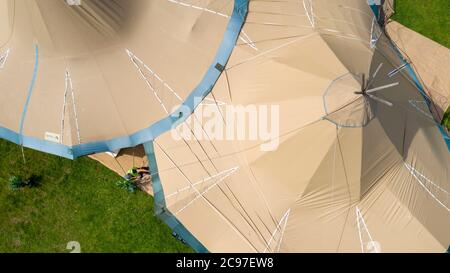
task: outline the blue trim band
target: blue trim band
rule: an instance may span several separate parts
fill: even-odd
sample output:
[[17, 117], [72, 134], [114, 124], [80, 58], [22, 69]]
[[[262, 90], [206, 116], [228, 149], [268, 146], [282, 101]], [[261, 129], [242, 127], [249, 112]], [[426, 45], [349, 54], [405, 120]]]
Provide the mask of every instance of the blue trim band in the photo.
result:
[[375, 0], [368, 0], [369, 5], [374, 13], [378, 21], [381, 13], [380, 11], [381, 7], [378, 3], [377, 5]]
[[[0, 137], [17, 144], [22, 144], [26, 147], [71, 159], [87, 155], [101, 152], [118, 150], [122, 148], [133, 147], [143, 143], [151, 167], [153, 191], [154, 191], [155, 213], [175, 232], [180, 236], [196, 251], [202, 253], [207, 253], [208, 251], [205, 246], [194, 237], [175, 216], [166, 209], [165, 196], [159, 175], [153, 144], [153, 140], [157, 137], [173, 128], [173, 125], [185, 121], [206, 96], [210, 93], [221, 75], [223, 71], [216, 68], [219, 63], [221, 67], [225, 67], [232, 53], [248, 12], [248, 0], [235, 0], [234, 10], [225, 32], [224, 37], [214, 61], [208, 70], [200, 83], [191, 93], [186, 100], [175, 113], [184, 113], [181, 116], [175, 115], [168, 116], [149, 127], [129, 136], [117, 138], [111, 140], [78, 145], [71, 148], [65, 145], [50, 142], [33, 137], [24, 136], [6, 128], [0, 126]], [[22, 117], [21, 128], [35, 83], [37, 76], [38, 52], [38, 48], [36, 45], [36, 62], [27, 100]], [[185, 109], [189, 109], [190, 113], [185, 113]]]
[[[156, 215], [170, 227], [175, 232], [180, 236], [195, 250], [200, 253], [208, 253], [207, 248], [189, 232], [183, 224], [168, 210], [166, 206], [164, 190], [162, 186], [155, 154], [154, 150], [153, 139], [165, 132], [172, 130], [173, 124], [181, 122], [187, 119], [190, 115], [201, 102], [199, 98], [204, 99], [212, 90], [223, 71], [217, 69], [215, 65], [219, 64], [223, 67], [226, 66], [234, 48], [248, 12], [248, 0], [235, 0], [234, 10], [225, 34], [224, 40], [221, 45], [215, 60], [203, 80], [196, 89], [192, 92], [183, 105], [192, 111], [186, 114], [181, 107], [174, 113], [182, 113], [181, 118], [177, 115], [168, 117], [156, 124], [148, 130], [148, 136], [142, 135], [135, 135], [136, 139], [142, 140], [149, 163], [152, 180], [154, 199], [154, 207]], [[154, 137], [146, 141], [149, 137]]]
[[[103, 144], [105, 148], [115, 150], [114, 146], [107, 145], [121, 145], [129, 140], [128, 147], [137, 145], [143, 143], [146, 154], [148, 158], [150, 169], [152, 176], [152, 185], [153, 189], [155, 214], [163, 221], [188, 244], [196, 251], [200, 253], [208, 253], [207, 248], [189, 232], [183, 224], [167, 209], [165, 199], [164, 191], [159, 174], [157, 162], [154, 150], [153, 140], [160, 135], [171, 130], [174, 124], [178, 124], [184, 121], [190, 116], [205, 97], [210, 93], [223, 72], [222, 70], [217, 69], [217, 63], [222, 67], [226, 66], [234, 48], [248, 12], [248, 0], [235, 0], [234, 9], [223, 40], [216, 57], [201, 83], [191, 93], [183, 104], [175, 113], [180, 113], [183, 115], [172, 115], [162, 120], [151, 127], [129, 137], [129, 139], [117, 139], [112, 142], [106, 142], [94, 144], [76, 146], [74, 150], [76, 156], [90, 151], [94, 151]], [[185, 109], [189, 109], [190, 113], [185, 113]]]
[[[87, 155], [110, 151], [116, 151], [124, 148], [133, 147], [155, 139], [163, 133], [171, 130], [173, 124], [181, 122], [187, 119], [189, 115], [183, 115], [181, 118], [169, 116], [140, 131], [131, 135], [108, 140], [77, 145], [72, 147], [61, 144], [54, 143], [38, 138], [25, 136], [21, 137], [15, 132], [0, 126], [0, 138], [8, 140], [20, 145], [23, 137], [23, 146], [29, 148], [71, 159], [73, 159]], [[235, 0], [234, 9], [215, 59], [199, 84], [191, 93], [185, 101], [176, 112], [185, 112], [185, 109], [190, 109], [191, 114], [200, 102], [199, 98], [202, 99], [208, 95], [216, 83], [222, 73], [215, 66], [219, 64], [225, 67], [231, 55], [246, 17], [248, 10], [248, 0]]]
[[23, 139], [23, 127], [31, 97], [31, 96], [33, 92], [37, 76], [39, 63], [39, 50], [38, 45], [34, 45], [35, 51], [35, 62], [31, 81], [29, 87], [27, 96], [25, 104], [23, 110], [20, 122], [19, 128], [20, 140], [20, 144], [22, 145], [24, 144]]

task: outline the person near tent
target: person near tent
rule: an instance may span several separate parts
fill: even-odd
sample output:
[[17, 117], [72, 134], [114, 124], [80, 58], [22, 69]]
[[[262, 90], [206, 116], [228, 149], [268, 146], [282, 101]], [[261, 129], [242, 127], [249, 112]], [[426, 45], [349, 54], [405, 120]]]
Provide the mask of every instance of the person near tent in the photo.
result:
[[127, 172], [124, 177], [124, 179], [131, 181], [139, 181], [143, 179], [146, 175], [150, 175], [149, 168], [147, 167], [142, 167], [140, 168], [134, 167], [127, 171]]

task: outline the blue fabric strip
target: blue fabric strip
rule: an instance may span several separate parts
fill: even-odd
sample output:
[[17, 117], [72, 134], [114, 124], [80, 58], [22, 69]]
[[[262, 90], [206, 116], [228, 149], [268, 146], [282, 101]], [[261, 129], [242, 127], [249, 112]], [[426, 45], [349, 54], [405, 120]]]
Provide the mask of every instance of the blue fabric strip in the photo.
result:
[[37, 45], [34, 46], [35, 50], [35, 62], [31, 81], [29, 87], [27, 96], [25, 104], [23, 110], [19, 126], [19, 131], [21, 143], [19, 143], [23, 145], [23, 128], [29, 104], [34, 88], [38, 71], [39, 59], [39, 49]]
[[[216, 68], [217, 64], [225, 67], [231, 55], [234, 48], [248, 12], [248, 0], [235, 0], [234, 10], [217, 54], [213, 62], [200, 83], [191, 93], [183, 104], [175, 113], [184, 112], [186, 108], [191, 112], [184, 113], [181, 117], [177, 115], [169, 116], [147, 128], [140, 131], [135, 134], [125, 137], [117, 138], [112, 140], [78, 145], [71, 148], [67, 146], [50, 142], [36, 138], [24, 136], [6, 128], [0, 126], [0, 137], [18, 144], [22, 142], [24, 147], [26, 147], [71, 159], [90, 154], [107, 151], [112, 151], [128, 147], [133, 147], [143, 143], [151, 167], [154, 202], [155, 213], [175, 232], [180, 236], [196, 251], [202, 253], [207, 253], [208, 251], [205, 246], [194, 237], [175, 216], [166, 209], [165, 197], [163, 188], [160, 180], [153, 144], [153, 140], [162, 134], [171, 130], [174, 124], [186, 120], [189, 116], [201, 102], [212, 90], [219, 78], [222, 72]], [[33, 75], [30, 89], [28, 97], [30, 97], [34, 86], [37, 74], [37, 67], [38, 57], [36, 57], [35, 71]], [[36, 47], [36, 56], [38, 56], [37, 45]]]
[[377, 19], [379, 20], [380, 14], [380, 10], [381, 6], [375, 2], [378, 2], [374, 0], [368, 0], [369, 5], [373, 11]]
[[[154, 150], [153, 140], [162, 134], [171, 130], [173, 125], [186, 120], [201, 102], [212, 90], [223, 71], [217, 70], [216, 65], [219, 64], [223, 67], [226, 66], [234, 48], [248, 12], [248, 0], [235, 0], [234, 9], [223, 40], [216, 57], [201, 83], [193, 91], [179, 109], [175, 113], [183, 113], [181, 116], [177, 115], [170, 116], [157, 123], [151, 127], [131, 136], [127, 139], [118, 139], [108, 143], [98, 143], [91, 146], [87, 145], [81, 145], [76, 147], [76, 155], [95, 151], [100, 145], [107, 145], [102, 148], [114, 149], [114, 147], [118, 147], [129, 141], [128, 147], [143, 143], [147, 155], [152, 176], [152, 183], [154, 198], [154, 207], [156, 215], [163, 221], [176, 233], [180, 236], [195, 250], [200, 253], [208, 253], [207, 248], [189, 232], [183, 224], [168, 210], [166, 206], [164, 190], [162, 186], [159, 174], [158, 166]], [[185, 114], [185, 107], [191, 111]]]
[[[186, 120], [189, 115], [184, 115], [180, 118], [176, 118], [169, 116], [142, 130], [134, 134], [105, 141], [100, 141], [77, 145], [72, 147], [54, 143], [41, 139], [23, 136], [23, 146], [67, 158], [72, 159], [87, 155], [110, 151], [116, 151], [124, 148], [133, 147], [151, 141], [165, 132], [171, 130], [173, 124]], [[227, 27], [224, 37], [217, 54], [213, 62], [200, 83], [191, 93], [182, 105], [175, 113], [182, 111], [187, 107], [192, 113], [202, 99], [208, 95], [218, 80], [222, 72], [217, 69], [215, 65], [219, 64], [225, 67], [233, 50], [244, 22], [248, 11], [248, 0], [235, 0], [234, 10]], [[0, 126], [0, 138], [6, 139], [17, 144], [22, 144], [17, 133], [6, 128]], [[32, 81], [32, 85], [34, 85], [36, 74]]]

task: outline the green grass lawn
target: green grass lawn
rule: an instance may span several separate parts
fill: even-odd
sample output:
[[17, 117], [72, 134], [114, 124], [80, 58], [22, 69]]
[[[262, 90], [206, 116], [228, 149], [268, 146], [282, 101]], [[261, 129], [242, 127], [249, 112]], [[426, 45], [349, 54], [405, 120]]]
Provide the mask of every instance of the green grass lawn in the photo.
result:
[[446, 126], [450, 132], [450, 106], [444, 115], [442, 125]]
[[396, 13], [393, 17], [393, 19], [423, 35], [449, 48], [450, 48], [450, 0], [395, 0], [395, 7]]
[[41, 177], [39, 187], [11, 191], [9, 184], [10, 176], [24, 173], [20, 147], [0, 139], [0, 252], [70, 252], [65, 248], [69, 241], [78, 241], [81, 245], [81, 252], [192, 252], [190, 248], [184, 245], [173, 237], [169, 228], [153, 215], [153, 199], [142, 192], [131, 194], [115, 185], [120, 177], [88, 157], [72, 161], [25, 149], [27, 161], [25, 168], [30, 172]]

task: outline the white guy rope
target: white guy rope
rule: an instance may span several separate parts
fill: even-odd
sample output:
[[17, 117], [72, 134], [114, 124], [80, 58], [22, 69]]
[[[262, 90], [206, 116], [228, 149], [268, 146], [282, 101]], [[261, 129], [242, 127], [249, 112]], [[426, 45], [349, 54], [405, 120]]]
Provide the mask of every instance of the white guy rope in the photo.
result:
[[[437, 185], [432, 181], [413, 167], [405, 162], [404, 164], [407, 169], [416, 180], [426, 191], [435, 201], [443, 207], [449, 212], [450, 212], [450, 208], [444, 203], [448, 203], [449, 199], [449, 192], [442, 188]], [[435, 192], [441, 193], [446, 196], [446, 201], [442, 201], [437, 197], [435, 193], [433, 193], [433, 187]], [[429, 185], [427, 188], [427, 184]]]
[[64, 96], [62, 113], [61, 124], [61, 134], [60, 132], [61, 138], [61, 143], [63, 143], [64, 139], [65, 120], [65, 115], [67, 103], [67, 99], [68, 87], [69, 89], [68, 82], [69, 72], [70, 71], [66, 70], [65, 75], [65, 89]]
[[75, 98], [73, 85], [71, 77], [69, 70], [66, 69], [65, 78], [65, 89], [64, 100], [62, 116], [61, 127], [61, 143], [63, 143], [64, 130], [65, 124], [65, 113], [67, 105], [67, 96], [70, 90], [72, 101], [72, 105], [74, 113], [75, 123], [77, 135], [78, 144], [81, 144], [81, 138], [79, 126], [78, 117]]
[[0, 56], [0, 69], [3, 69], [5, 65], [10, 53], [10, 49], [7, 49], [7, 50], [4, 54]]
[[313, 8], [312, 0], [303, 0], [303, 6], [305, 10], [307, 16], [312, 28], [315, 28], [315, 18]]
[[388, 74], [389, 77], [391, 78], [407, 67], [409, 64], [409, 62], [407, 62], [405, 63], [397, 68], [396, 68], [390, 72]]
[[371, 38], [370, 45], [372, 49], [375, 48], [378, 41], [381, 36], [381, 31], [379, 27], [378, 22], [375, 16], [372, 21], [371, 34]]
[[175, 192], [170, 194], [166, 196], [166, 199], [169, 199], [173, 197], [178, 195], [180, 193], [188, 190], [192, 188], [205, 183], [209, 181], [219, 177], [223, 175], [226, 175], [231, 174], [237, 171], [240, 168], [237, 166], [230, 169], [226, 170], [225, 170], [212, 176], [210, 176], [199, 181], [193, 183], [193, 184], [180, 189]]
[[277, 252], [279, 251], [283, 237], [285, 229], [287, 225], [287, 224], [291, 209], [289, 209], [283, 216], [280, 220], [276, 228], [272, 234], [270, 239], [267, 244], [267, 246], [264, 251], [263, 253], [267, 253], [267, 250], [268, 252], [270, 246], [274, 240], [276, 234], [279, 233], [280, 233], [280, 237], [276, 243], [277, 243]]
[[[162, 100], [153, 87], [149, 80], [145, 75], [141, 67], [142, 66], [153, 76], [159, 80], [160, 78], [147, 66], [136, 56], [130, 51], [131, 50], [126, 49], [127, 54], [129, 55], [130, 59], [135, 66], [143, 80], [144, 80], [146, 84], [153, 93], [158, 102], [161, 106], [166, 114], [170, 114], [167, 108], [162, 101]], [[141, 66], [138, 65], [141, 64]]]
[[[359, 235], [360, 242], [361, 246], [361, 249], [362, 253], [366, 253], [365, 247], [369, 246], [371, 244], [375, 243], [375, 242], [372, 237], [366, 224], [362, 214], [359, 208], [357, 206], [356, 208], [356, 218]], [[366, 245], [364, 242], [363, 235], [364, 232], [367, 236], [368, 236], [369, 240]], [[376, 252], [374, 253], [378, 253], [381, 251], [375, 247], [374, 251]]]
[[200, 192], [196, 189], [195, 189], [193, 184], [189, 185], [191, 186], [189, 187], [193, 189], [199, 194], [184, 206], [173, 214], [176, 215], [177, 215], [193, 204], [199, 199], [203, 197], [207, 193], [216, 186], [218, 185], [226, 179], [238, 171], [239, 168], [234, 168], [233, 170], [229, 172], [225, 175], [216, 181], [210, 186], [206, 189], [204, 191]]
[[427, 107], [428, 107], [425, 101], [421, 101], [409, 100], [410, 105], [413, 107], [422, 114], [429, 118], [430, 119], [434, 121], [434, 120], [433, 116], [429, 113], [428, 113], [419, 107], [419, 104], [423, 104]]

